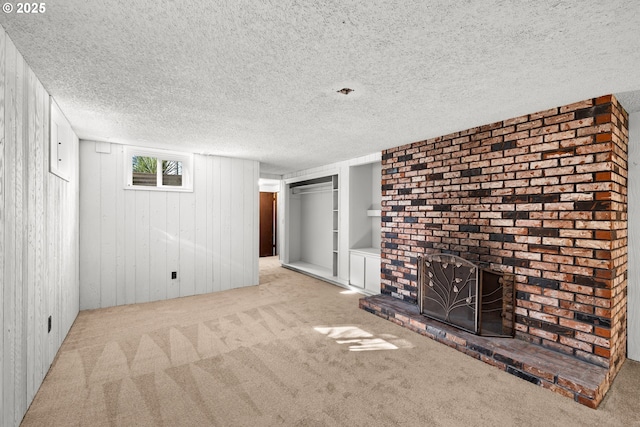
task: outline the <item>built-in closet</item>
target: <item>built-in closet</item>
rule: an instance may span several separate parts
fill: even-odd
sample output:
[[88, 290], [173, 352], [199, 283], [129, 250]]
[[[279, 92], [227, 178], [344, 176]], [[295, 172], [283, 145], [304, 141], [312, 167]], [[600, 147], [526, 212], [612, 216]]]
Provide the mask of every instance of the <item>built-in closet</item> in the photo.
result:
[[285, 266], [295, 269], [320, 277], [338, 282], [339, 204], [339, 196], [338, 175], [331, 175], [318, 178], [287, 184], [288, 198], [287, 208], [288, 228], [287, 238], [288, 244], [288, 261]]
[[329, 282], [366, 294], [376, 294], [380, 292], [381, 201], [381, 157], [379, 153], [298, 172], [283, 176], [282, 208], [283, 228], [281, 260], [283, 266], [317, 277]]

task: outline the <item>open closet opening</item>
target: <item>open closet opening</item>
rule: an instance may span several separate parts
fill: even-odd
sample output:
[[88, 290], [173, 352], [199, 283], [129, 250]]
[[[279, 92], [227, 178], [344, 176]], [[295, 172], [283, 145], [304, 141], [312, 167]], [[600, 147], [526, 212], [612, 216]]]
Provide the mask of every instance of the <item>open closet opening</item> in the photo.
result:
[[333, 278], [337, 280], [338, 270], [339, 214], [338, 175], [332, 175], [288, 184], [287, 188], [288, 194], [288, 261], [285, 266], [324, 278]]

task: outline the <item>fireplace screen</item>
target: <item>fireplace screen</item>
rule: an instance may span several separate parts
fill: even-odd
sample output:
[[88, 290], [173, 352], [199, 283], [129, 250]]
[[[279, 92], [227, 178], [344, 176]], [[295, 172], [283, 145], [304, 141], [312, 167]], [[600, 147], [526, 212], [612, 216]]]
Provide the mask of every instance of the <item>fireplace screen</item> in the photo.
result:
[[476, 334], [498, 336], [513, 336], [513, 299], [514, 277], [506, 278], [502, 273], [481, 269], [476, 265], [458, 256], [446, 254], [432, 254], [419, 258], [419, 298], [420, 312], [426, 316], [452, 325]]

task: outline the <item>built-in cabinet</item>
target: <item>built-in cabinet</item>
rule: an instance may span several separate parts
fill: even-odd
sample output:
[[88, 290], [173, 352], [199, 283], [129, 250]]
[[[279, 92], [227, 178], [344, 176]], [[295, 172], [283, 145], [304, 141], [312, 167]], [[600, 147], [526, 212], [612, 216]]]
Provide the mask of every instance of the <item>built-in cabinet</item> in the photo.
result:
[[380, 293], [380, 268], [381, 220], [380, 216], [381, 208], [381, 166], [380, 162], [351, 166], [349, 174], [349, 237], [350, 256], [349, 281], [350, 285], [361, 288], [367, 293]]
[[375, 248], [364, 248], [360, 249], [350, 249], [350, 285], [362, 288], [371, 293], [380, 293], [380, 279], [381, 275], [380, 270], [381, 266], [380, 257], [380, 250]]

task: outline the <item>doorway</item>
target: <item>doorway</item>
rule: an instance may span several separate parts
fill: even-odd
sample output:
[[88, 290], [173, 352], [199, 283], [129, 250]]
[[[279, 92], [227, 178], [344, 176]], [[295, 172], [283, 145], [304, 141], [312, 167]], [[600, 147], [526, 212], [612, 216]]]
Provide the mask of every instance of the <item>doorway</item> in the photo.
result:
[[260, 257], [264, 257], [277, 255], [277, 193], [273, 192], [260, 192], [260, 232], [259, 255]]

